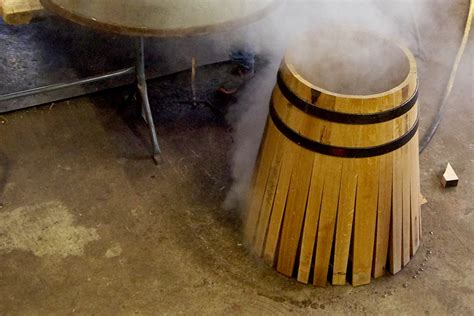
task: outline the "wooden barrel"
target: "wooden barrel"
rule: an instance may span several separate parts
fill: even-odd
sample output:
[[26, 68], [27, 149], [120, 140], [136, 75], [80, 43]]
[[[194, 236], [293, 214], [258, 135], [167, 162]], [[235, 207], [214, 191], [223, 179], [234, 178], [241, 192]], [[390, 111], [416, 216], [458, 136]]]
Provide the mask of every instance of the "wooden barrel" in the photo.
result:
[[349, 33], [333, 39], [303, 41], [289, 50], [279, 70], [277, 83], [272, 96], [267, 124], [255, 169], [245, 224], [245, 237], [251, 249], [279, 272], [303, 283], [325, 286], [328, 281], [335, 285], [342, 285], [349, 281], [355, 286], [371, 283], [371, 276], [378, 278], [388, 271], [394, 274], [400, 271], [416, 252], [420, 245], [421, 224], [418, 139], [418, 85], [415, 59], [408, 49], [388, 40], [366, 33]]

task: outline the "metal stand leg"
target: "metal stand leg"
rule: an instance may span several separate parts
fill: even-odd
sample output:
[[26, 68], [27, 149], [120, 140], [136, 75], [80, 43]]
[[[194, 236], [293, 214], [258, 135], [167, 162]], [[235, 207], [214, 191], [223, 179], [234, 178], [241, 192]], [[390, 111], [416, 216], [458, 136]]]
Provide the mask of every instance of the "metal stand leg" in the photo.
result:
[[137, 39], [136, 48], [137, 62], [136, 66], [137, 82], [138, 90], [140, 94], [142, 102], [142, 109], [145, 114], [147, 123], [149, 127], [150, 133], [153, 149], [152, 157], [157, 165], [161, 160], [161, 150], [159, 145], [155, 127], [150, 106], [149, 102], [146, 79], [145, 72], [144, 42], [143, 36]]

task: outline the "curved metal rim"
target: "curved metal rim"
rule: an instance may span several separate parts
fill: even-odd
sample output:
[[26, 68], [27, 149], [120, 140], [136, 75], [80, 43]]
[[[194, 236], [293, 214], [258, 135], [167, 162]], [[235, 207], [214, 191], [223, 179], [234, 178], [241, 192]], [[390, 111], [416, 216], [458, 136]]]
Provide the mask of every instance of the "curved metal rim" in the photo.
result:
[[92, 19], [81, 15], [75, 14], [51, 2], [51, 0], [39, 0], [45, 9], [53, 13], [78, 24], [104, 31], [125, 35], [134, 36], [157, 37], [184, 37], [189, 36], [202, 35], [224, 31], [250, 24], [263, 18], [276, 9], [285, 1], [283, 0], [276, 0], [269, 6], [244, 18], [222, 23], [202, 26], [197, 27], [181, 28], [166, 30], [151, 29], [135, 27], [129, 27], [101, 22]]

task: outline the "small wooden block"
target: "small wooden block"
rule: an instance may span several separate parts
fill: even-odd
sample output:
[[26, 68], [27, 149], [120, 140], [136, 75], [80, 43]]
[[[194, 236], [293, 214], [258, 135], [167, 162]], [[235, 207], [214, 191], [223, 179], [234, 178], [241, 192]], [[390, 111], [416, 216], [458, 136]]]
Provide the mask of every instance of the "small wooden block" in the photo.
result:
[[419, 199], [420, 201], [420, 205], [424, 205], [428, 203], [428, 201], [426, 197], [420, 193]]
[[448, 163], [445, 173], [444, 173], [441, 181], [444, 187], [456, 187], [458, 184], [459, 179], [455, 172], [450, 163]]

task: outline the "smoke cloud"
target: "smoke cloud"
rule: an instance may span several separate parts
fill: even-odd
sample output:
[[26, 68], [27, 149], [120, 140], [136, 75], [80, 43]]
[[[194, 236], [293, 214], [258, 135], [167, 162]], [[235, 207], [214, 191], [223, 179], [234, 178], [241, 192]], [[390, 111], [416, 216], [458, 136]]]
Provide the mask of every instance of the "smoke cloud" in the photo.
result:
[[[279, 9], [246, 33], [245, 43], [260, 55], [269, 60], [269, 65], [254, 78], [240, 97], [240, 101], [231, 110], [227, 118], [234, 129], [234, 144], [232, 159], [232, 176], [234, 181], [223, 207], [229, 209], [242, 209], [245, 205], [257, 155], [268, 112], [268, 105], [276, 79], [276, 73], [287, 48], [297, 43], [305, 42], [313, 47], [301, 47], [301, 55], [296, 57], [295, 63], [311, 77], [316, 65], [329, 64], [327, 69], [316, 68], [325, 75], [312, 78], [328, 90], [349, 94], [370, 94], [380, 92], [400, 80], [400, 69], [385, 69], [387, 65], [404, 67], [404, 61], [383, 47], [376, 47], [367, 41], [346, 39], [341, 31], [370, 32], [402, 44], [410, 48], [418, 60], [423, 60], [435, 38], [423, 37], [421, 30], [431, 29], [439, 26], [439, 7], [449, 11], [456, 1], [427, 0], [288, 0]], [[445, 43], [446, 49], [434, 56], [437, 62], [444, 65], [449, 69], [453, 54], [459, 41], [455, 36], [451, 42]], [[374, 84], [368, 85], [366, 80], [351, 78], [362, 73], [363, 68], [367, 76], [372, 75], [392, 73], [396, 76], [387, 79], [375, 77], [368, 81]], [[345, 67], [338, 63], [338, 57], [345, 58]], [[336, 47], [335, 42], [343, 43]], [[316, 50], [319, 54], [310, 54]]]

